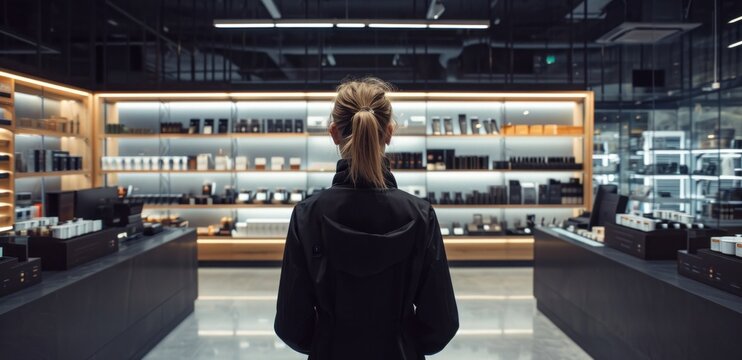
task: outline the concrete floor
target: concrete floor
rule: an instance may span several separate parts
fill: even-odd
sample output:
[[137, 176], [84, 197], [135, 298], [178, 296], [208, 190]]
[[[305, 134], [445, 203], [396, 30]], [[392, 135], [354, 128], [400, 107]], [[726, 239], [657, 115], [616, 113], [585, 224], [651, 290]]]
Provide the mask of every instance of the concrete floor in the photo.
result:
[[[461, 327], [458, 334], [442, 352], [428, 358], [434, 360], [525, 359], [590, 359], [588, 355], [583, 351], [544, 316], [537, 311], [532, 293], [532, 268], [455, 268], [451, 271], [458, 301]], [[196, 303], [195, 311], [144, 358], [150, 360], [171, 359], [306, 359], [306, 356], [294, 352], [279, 340], [272, 331], [279, 269], [245, 268], [236, 269], [202, 268], [199, 272], [199, 298]]]

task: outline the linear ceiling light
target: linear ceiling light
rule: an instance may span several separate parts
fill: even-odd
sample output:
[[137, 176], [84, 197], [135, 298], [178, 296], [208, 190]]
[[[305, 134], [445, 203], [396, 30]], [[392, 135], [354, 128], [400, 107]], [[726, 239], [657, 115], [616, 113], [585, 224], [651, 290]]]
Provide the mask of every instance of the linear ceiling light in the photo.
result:
[[369, 23], [369, 28], [379, 28], [400, 29], [418, 29], [427, 28], [429, 24], [422, 22], [377, 22], [375, 23]]
[[335, 25], [331, 22], [298, 22], [276, 22], [275, 26], [278, 28], [330, 28]]
[[444, 22], [429, 22], [429, 28], [434, 29], [489, 29], [489, 23], [485, 21], [479, 21], [463, 22], [465, 21], [457, 22], [451, 22], [448, 21]]
[[218, 28], [271, 28], [275, 27], [275, 23], [272, 21], [235, 20], [214, 20], [214, 26]]
[[740, 41], [729, 45], [728, 48], [732, 48], [742, 45], [742, 41]]
[[366, 24], [362, 22], [337, 22], [336, 25], [339, 28], [362, 28], [366, 27]]
[[730, 24], [740, 21], [742, 21], [742, 16], [735, 18], [729, 21], [728, 23]]
[[300, 19], [252, 20], [224, 19], [222, 20], [214, 20], [214, 26], [218, 28], [281, 28], [365, 28], [365, 27], [381, 29], [483, 29], [488, 29], [490, 25], [488, 21], [468, 20], [448, 20], [444, 21], [430, 20], [412, 20], [408, 19], [394, 20], [384, 20], [358, 19], [350, 20], [346, 19], [342, 20], [330, 19]]

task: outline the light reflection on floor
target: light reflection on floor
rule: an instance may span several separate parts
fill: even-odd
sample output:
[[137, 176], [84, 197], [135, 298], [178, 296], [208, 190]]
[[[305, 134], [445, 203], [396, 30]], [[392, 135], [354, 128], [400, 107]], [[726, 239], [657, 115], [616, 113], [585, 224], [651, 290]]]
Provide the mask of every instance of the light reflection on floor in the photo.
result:
[[[585, 353], [536, 309], [532, 293], [532, 270], [528, 268], [454, 268], [452, 274], [459, 307], [461, 330], [443, 352], [427, 358], [432, 360], [527, 359], [590, 359]], [[206, 268], [199, 271], [199, 297], [194, 314], [189, 317], [149, 353], [145, 359], [256, 359], [297, 360], [307, 358], [290, 350], [276, 337], [272, 329], [279, 269], [234, 269]]]

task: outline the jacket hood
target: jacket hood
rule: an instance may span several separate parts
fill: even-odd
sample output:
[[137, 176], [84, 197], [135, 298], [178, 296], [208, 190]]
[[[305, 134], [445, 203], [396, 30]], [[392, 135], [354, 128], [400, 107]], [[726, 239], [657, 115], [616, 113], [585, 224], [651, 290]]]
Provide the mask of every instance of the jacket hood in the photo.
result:
[[363, 232], [338, 223], [323, 215], [322, 224], [322, 236], [327, 249], [331, 266], [337, 270], [345, 272], [358, 277], [365, 277], [379, 273], [409, 257], [414, 247], [416, 237], [414, 233], [418, 230], [417, 220], [413, 220], [394, 230], [383, 234], [375, 234]]

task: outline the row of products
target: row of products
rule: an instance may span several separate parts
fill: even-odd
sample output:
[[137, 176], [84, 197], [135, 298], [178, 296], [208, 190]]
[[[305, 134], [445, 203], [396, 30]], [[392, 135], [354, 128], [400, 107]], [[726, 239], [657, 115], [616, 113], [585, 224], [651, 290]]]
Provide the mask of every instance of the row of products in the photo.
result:
[[561, 156], [555, 157], [510, 157], [509, 161], [493, 161], [493, 169], [512, 170], [580, 170], [583, 168], [582, 164], [576, 162], [575, 156]]
[[[497, 216], [476, 213], [472, 215], [472, 221], [463, 225], [459, 222], [454, 222], [449, 226], [441, 226], [441, 233], [445, 236], [488, 236], [511, 235], [530, 235], [536, 226], [536, 215], [532, 214], [526, 214], [525, 223], [520, 219], [516, 219], [510, 227], [507, 221], [498, 221]], [[542, 217], [541, 222], [541, 226], [558, 226], [556, 217], [552, 219], [551, 224], [547, 224], [546, 219]]]
[[[695, 223], [692, 216], [682, 213], [673, 211], [671, 212], [676, 214], [669, 217], [677, 220], [673, 220], [668, 218], [660, 218], [653, 215], [652, 217], [633, 214], [616, 214], [616, 224], [645, 232], [666, 229], [674, 229], [678, 230], [683, 229], [703, 229], [705, 226], [701, 223]], [[657, 215], [657, 210], [655, 210], [653, 214]], [[661, 210], [664, 212], [669, 212], [665, 210]]]
[[[203, 119], [189, 119], [188, 128], [182, 122], [164, 122], [160, 124], [160, 133], [165, 134], [226, 134], [231, 132], [238, 133], [304, 133], [304, 119], [249, 119], [241, 119], [235, 122], [233, 127], [230, 127], [230, 120], [226, 118], [216, 119], [207, 118]], [[124, 129], [110, 128], [115, 132]]]
[[508, 123], [510, 124], [503, 125], [503, 135], [579, 135], [583, 133], [584, 129], [582, 126], [558, 125], [553, 124], [539, 125], [515, 125]]
[[66, 134], [75, 135], [80, 134], [80, 120], [72, 120], [65, 117], [57, 116], [52, 116], [52, 117], [45, 119], [19, 118], [16, 125], [21, 128], [26, 128], [50, 131]]
[[547, 204], [580, 205], [584, 200], [584, 189], [579, 179], [573, 178], [565, 183], [551, 178], [547, 184], [521, 183], [517, 180], [509, 180], [509, 186], [499, 185], [488, 186], [488, 192], [482, 192], [475, 190], [469, 193], [459, 192], [441, 192], [439, 198], [435, 192], [428, 192], [427, 200], [433, 204], [472, 204], [476, 205], [491, 204]]
[[15, 171], [20, 172], [40, 172], [69, 171], [82, 170], [83, 166], [83, 161], [81, 156], [73, 156], [67, 151], [38, 149], [29, 151], [29, 160], [27, 161], [23, 153], [15, 153]]
[[711, 237], [710, 246], [711, 251], [719, 252], [728, 255], [734, 255], [742, 258], [742, 237], [736, 236], [723, 236], [719, 237]]
[[386, 156], [390, 163], [390, 169], [426, 169], [423, 165], [423, 153], [415, 152], [387, 152]]
[[169, 205], [173, 204], [186, 205], [242, 204], [295, 204], [303, 200], [307, 197], [321, 190], [312, 188], [307, 191], [300, 189], [288, 190], [284, 188], [277, 188], [273, 190], [266, 188], [259, 188], [256, 190], [243, 189], [237, 192], [232, 186], [225, 186], [224, 191], [220, 194], [216, 194], [216, 184], [213, 182], [205, 182], [202, 187], [201, 194], [197, 195], [193, 194], [179, 194], [175, 195], [165, 194], [145, 194], [129, 195], [129, 198], [141, 201], [146, 204], [159, 205]]
[[[247, 156], [237, 156], [233, 158], [225, 155], [200, 154], [188, 156], [110, 156], [102, 157], [101, 169], [105, 171], [129, 170], [134, 171], [160, 170], [171, 171], [207, 171], [211, 170], [224, 171], [232, 170], [241, 171], [250, 170], [250, 162]], [[255, 157], [253, 170], [269, 170], [273, 171], [292, 170], [297, 171], [301, 169], [302, 158], [296, 157], [288, 158], [288, 168], [285, 157], [275, 156], [270, 158], [262, 157]]]
[[106, 124], [105, 127], [106, 134], [152, 134], [154, 133], [153, 129], [149, 128], [130, 128], [123, 124]]
[[[499, 133], [498, 125], [496, 120], [492, 118], [480, 121], [478, 117], [471, 117], [467, 123], [467, 114], [458, 114], [459, 131], [458, 135], [465, 135], [470, 134], [474, 135], [487, 134], [495, 134]], [[433, 117], [431, 120], [431, 130], [433, 135], [454, 135], [454, 131], [453, 122], [451, 117], [444, 117], [442, 123], [440, 117]]]
[[689, 174], [689, 170], [687, 165], [681, 165], [674, 163], [665, 163], [649, 164], [642, 167], [636, 170], [637, 174], [656, 175], [685, 175]]
[[58, 217], [41, 217], [23, 221], [16, 221], [14, 228], [15, 234], [19, 236], [27, 236], [50, 237], [58, 239], [68, 239], [90, 233], [99, 231], [103, 229], [103, 224], [102, 220], [94, 220], [76, 219], [67, 221], [63, 223], [59, 223]]
[[234, 221], [232, 217], [221, 217], [219, 225], [212, 225], [203, 227], [201, 226], [197, 227], [196, 230], [197, 234], [203, 236], [231, 236], [234, 228]]
[[438, 171], [459, 169], [472, 170], [489, 170], [489, 156], [478, 156], [474, 155], [456, 156], [455, 149], [427, 149], [427, 160], [426, 169], [432, 171]]
[[247, 219], [243, 222], [236, 222], [233, 236], [239, 237], [260, 238], [273, 238], [278, 237], [285, 238], [288, 233], [289, 227], [289, 218], [250, 218], [252, 219]]

